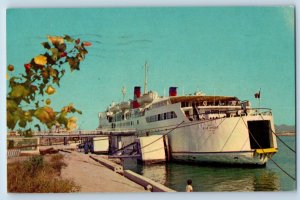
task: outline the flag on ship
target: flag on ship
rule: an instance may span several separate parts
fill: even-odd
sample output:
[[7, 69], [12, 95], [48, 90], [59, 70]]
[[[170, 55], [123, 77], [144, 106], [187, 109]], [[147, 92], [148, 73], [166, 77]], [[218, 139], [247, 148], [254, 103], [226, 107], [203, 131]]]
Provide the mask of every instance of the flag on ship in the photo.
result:
[[258, 90], [260, 91], [254, 94], [255, 98], [260, 98], [260, 96], [261, 90]]

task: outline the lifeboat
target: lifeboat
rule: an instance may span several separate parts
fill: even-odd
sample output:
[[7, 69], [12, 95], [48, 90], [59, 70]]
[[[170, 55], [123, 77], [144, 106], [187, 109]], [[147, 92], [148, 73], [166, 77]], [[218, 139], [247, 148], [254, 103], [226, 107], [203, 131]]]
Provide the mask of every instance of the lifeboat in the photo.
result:
[[115, 113], [120, 110], [120, 108], [119, 104], [115, 104], [114, 101], [109, 108], [109, 112], [111, 112]]
[[106, 111], [106, 116], [112, 116], [113, 114], [113, 112], [109, 111], [107, 113]]
[[153, 92], [152, 91], [148, 92], [148, 93], [141, 96], [142, 97], [137, 98], [138, 103], [143, 104], [151, 103], [152, 101], [158, 97], [158, 96], [157, 92]]
[[123, 101], [125, 102], [121, 102], [119, 105], [119, 108], [123, 110], [131, 108], [130, 107], [130, 102], [128, 101]]

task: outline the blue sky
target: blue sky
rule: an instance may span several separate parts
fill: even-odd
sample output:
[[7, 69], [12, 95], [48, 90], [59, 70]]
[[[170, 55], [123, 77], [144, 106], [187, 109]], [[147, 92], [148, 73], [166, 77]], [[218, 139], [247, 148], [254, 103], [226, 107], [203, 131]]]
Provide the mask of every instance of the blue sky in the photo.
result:
[[81, 70], [71, 73], [67, 73], [61, 82], [61, 86], [55, 95], [51, 96], [53, 106], [58, 109], [65, 105], [73, 102], [77, 108], [83, 111], [83, 115], [79, 116], [79, 127], [83, 129], [95, 129], [98, 124], [98, 112], [103, 111], [113, 101], [122, 101], [121, 89], [124, 85], [127, 89], [126, 98], [133, 98], [133, 87], [137, 85], [143, 86], [144, 73], [143, 68], [145, 61], [149, 62], [148, 88], [156, 91], [161, 95], [171, 86], [177, 86], [179, 95], [183, 91], [187, 94], [200, 90], [209, 95], [219, 95], [236, 96], [242, 100], [250, 100], [253, 106], [258, 106], [258, 102], [254, 95], [261, 87], [261, 106], [272, 108], [276, 124], [295, 125], [295, 65], [294, 34], [294, 7], [285, 7], [220, 7], [120, 8], [84, 9], [12, 9], [7, 11], [7, 64], [14, 64], [17, 73], [24, 70], [23, 64], [27, 62], [34, 56], [44, 52], [40, 43], [47, 40], [46, 35], [59, 35], [68, 34], [93, 43], [85, 60], [81, 65]]

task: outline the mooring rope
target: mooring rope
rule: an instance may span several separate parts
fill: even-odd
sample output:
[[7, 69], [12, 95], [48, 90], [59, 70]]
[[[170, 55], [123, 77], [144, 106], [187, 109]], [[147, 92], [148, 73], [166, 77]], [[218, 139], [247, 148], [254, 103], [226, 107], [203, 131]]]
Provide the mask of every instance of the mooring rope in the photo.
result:
[[158, 141], [162, 138], [170, 133], [176, 129], [182, 124], [185, 122], [183, 121], [180, 123], [175, 127], [168, 132], [164, 134], [159, 138], [144, 146], [140, 148], [140, 150]]
[[[166, 135], [167, 135], [173, 131], [174, 130], [178, 128], [184, 121], [183, 121], [175, 127], [173, 129], [166, 133], [162, 135], [162, 136], [148, 144], [144, 146], [139, 149], [140, 150], [158, 141]], [[135, 144], [137, 142], [134, 142], [130, 144], [125, 146], [120, 149], [119, 149], [112, 154], [115, 154], [120, 151], [125, 149], [127, 147]]]
[[242, 117], [242, 119], [246, 127], [247, 128], [249, 133], [255, 142], [263, 152], [278, 168], [292, 179], [295, 181], [296, 181], [296, 178], [291, 175], [276, 163], [272, 158], [270, 158], [272, 157], [267, 154], [266, 153], [255, 138], [249, 129], [246, 123]]
[[[293, 149], [287, 144], [274, 132], [270, 126], [269, 127], [269, 128], [276, 137], [278, 140], [279, 138], [279, 142], [280, 141], [289, 149], [293, 152], [295, 153], [297, 152]], [[265, 120], [262, 116], [263, 115], [259, 114], [262, 119]]]
[[225, 142], [222, 148], [221, 149], [222, 152], [224, 148], [231, 137], [239, 122], [241, 118], [242, 117], [240, 117], [234, 127], [229, 136]]
[[133, 142], [129, 144], [125, 146], [124, 146], [121, 148], [113, 152], [112, 155], [114, 155], [118, 152], [123, 150], [128, 147], [131, 146], [135, 145], [136, 142]]

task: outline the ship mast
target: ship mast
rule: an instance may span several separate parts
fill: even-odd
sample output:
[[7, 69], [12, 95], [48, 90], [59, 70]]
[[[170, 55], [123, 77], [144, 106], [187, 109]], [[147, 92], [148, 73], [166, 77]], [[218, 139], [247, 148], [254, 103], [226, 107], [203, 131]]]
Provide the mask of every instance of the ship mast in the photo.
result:
[[146, 94], [148, 92], [147, 87], [147, 76], [148, 66], [147, 62], [145, 62], [144, 69], [145, 69], [145, 73], [144, 86], [144, 94]]
[[123, 100], [124, 103], [126, 93], [126, 89], [124, 85], [122, 88]]

